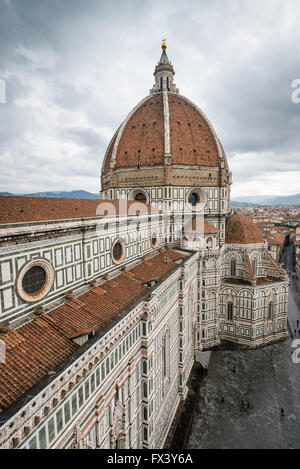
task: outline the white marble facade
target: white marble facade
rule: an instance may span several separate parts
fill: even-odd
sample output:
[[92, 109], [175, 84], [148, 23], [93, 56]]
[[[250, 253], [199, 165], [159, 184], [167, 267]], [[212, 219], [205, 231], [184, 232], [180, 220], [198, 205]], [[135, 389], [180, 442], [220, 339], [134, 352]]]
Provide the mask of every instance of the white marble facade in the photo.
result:
[[[253, 347], [286, 337], [287, 281], [277, 280], [264, 244], [243, 246], [222, 244], [218, 248], [186, 251], [189, 255], [168, 277], [151, 290], [151, 296], [147, 301], [142, 300], [97, 339], [87, 341], [85, 350], [68, 363], [61, 373], [53, 378], [2, 426], [0, 432], [0, 445], [4, 448], [18, 447], [25, 448], [159, 448], [163, 445], [180, 400], [185, 398], [187, 392], [186, 383], [193, 363], [194, 351], [208, 349], [225, 340]], [[1, 249], [1, 279], [2, 317], [8, 318], [12, 324], [32, 319], [32, 305], [20, 300], [14, 285], [20, 269], [28, 260], [42, 258], [52, 263], [55, 273], [53, 288], [41, 302], [49, 310], [64, 300], [64, 293], [71, 289], [79, 294], [89, 288], [89, 281], [106, 273], [116, 274], [121, 268], [112, 262], [110, 250], [114, 239], [122, 237], [126, 244], [125, 265], [134, 265], [142, 255], [166, 246], [182, 250], [178, 242], [163, 235], [163, 215], [153, 214], [152, 227], [148, 226], [149, 215], [132, 216], [133, 226], [126, 217], [117, 227], [107, 216], [97, 231], [94, 219], [84, 223], [84, 232], [36, 241], [45, 227], [38, 226], [39, 232], [25, 240], [23, 235], [23, 244], [16, 244], [12, 231]], [[255, 261], [259, 274], [275, 278], [273, 283], [245, 286], [233, 283], [249, 276], [245, 255]], [[154, 249], [151, 244], [152, 231], [160, 234], [158, 244]], [[230, 270], [232, 258], [236, 260], [234, 273]], [[140, 236], [136, 239], [136, 224], [138, 218]], [[228, 312], [228, 302], [233, 303], [232, 316]], [[71, 229], [76, 231], [77, 224], [73, 222]], [[268, 307], [271, 301], [273, 305], [271, 314]], [[10, 297], [6, 296], [5, 291], [10, 291]]]

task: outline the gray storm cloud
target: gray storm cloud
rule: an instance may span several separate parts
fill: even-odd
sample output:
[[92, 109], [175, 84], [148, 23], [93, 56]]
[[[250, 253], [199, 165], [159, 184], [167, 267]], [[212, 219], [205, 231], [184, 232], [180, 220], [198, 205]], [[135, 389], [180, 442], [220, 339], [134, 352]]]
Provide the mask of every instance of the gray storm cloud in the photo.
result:
[[94, 192], [99, 190], [99, 174], [106, 147], [112, 135], [133, 106], [148, 93], [153, 83], [153, 69], [160, 55], [160, 43], [163, 36], [167, 37], [168, 53], [176, 72], [175, 81], [181, 92], [201, 107], [213, 124], [224, 146], [233, 175], [232, 195], [275, 194], [281, 195], [300, 192], [300, 105], [292, 102], [292, 81], [300, 77], [299, 55], [300, 33], [299, 25], [300, 5], [299, 0], [270, 0], [249, 1], [238, 0], [186, 1], [90, 0], [85, 2], [77, 0], [0, 0], [0, 77], [6, 83], [6, 104], [0, 104], [0, 157], [1, 163], [0, 190], [20, 193], [37, 191], [85, 189]]

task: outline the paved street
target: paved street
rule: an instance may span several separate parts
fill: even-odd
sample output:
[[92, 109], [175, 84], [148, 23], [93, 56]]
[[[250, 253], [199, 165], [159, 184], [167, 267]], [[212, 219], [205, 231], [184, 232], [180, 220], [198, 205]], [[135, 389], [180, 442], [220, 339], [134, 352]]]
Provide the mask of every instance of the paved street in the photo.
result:
[[[202, 383], [199, 400], [197, 406], [187, 447], [192, 448], [300, 448], [300, 364], [294, 364], [291, 359], [291, 338], [285, 341], [262, 349], [251, 351], [238, 350], [230, 351], [214, 351], [211, 356], [208, 373]], [[285, 263], [290, 276], [291, 283], [289, 299], [289, 319], [291, 328], [294, 332], [298, 318], [300, 322], [300, 283], [292, 273], [292, 246], [288, 246], [284, 255]], [[250, 402], [250, 409], [242, 408], [241, 403], [242, 399]], [[281, 418], [280, 411], [284, 407], [285, 415]], [[226, 401], [221, 402], [222, 395]], [[233, 373], [233, 366], [237, 368]], [[300, 333], [296, 337], [300, 339]]]

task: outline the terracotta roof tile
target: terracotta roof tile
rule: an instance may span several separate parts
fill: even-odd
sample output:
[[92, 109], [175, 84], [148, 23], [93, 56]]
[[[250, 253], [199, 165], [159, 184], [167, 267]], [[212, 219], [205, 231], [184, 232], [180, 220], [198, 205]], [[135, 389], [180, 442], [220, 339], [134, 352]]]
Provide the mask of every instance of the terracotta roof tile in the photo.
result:
[[[0, 336], [6, 345], [6, 364], [0, 364], [0, 412], [10, 405], [19, 398], [50, 371], [54, 369], [76, 350], [79, 346], [70, 340], [83, 334], [87, 334], [93, 330], [98, 331], [107, 325], [123, 311], [150, 290], [142, 284], [154, 279], [160, 279], [177, 267], [174, 261], [188, 257], [185, 254], [171, 250], [166, 250], [153, 257], [140, 265], [111, 279], [79, 296], [67, 301], [62, 305], [15, 330], [8, 331]], [[163, 262], [168, 255], [169, 263]]]
[[[186, 257], [187, 256], [176, 252], [172, 250], [166, 250], [151, 259], [147, 260], [130, 270], [130, 275], [142, 283], [145, 283], [162, 278], [176, 267], [175, 261]], [[168, 259], [168, 262], [165, 260]]]
[[270, 236], [266, 238], [268, 245], [281, 245], [282, 243], [275, 239]]
[[180, 96], [173, 95], [169, 95], [170, 132], [172, 164], [180, 164], [214, 166], [219, 166], [219, 156], [215, 139], [206, 121], [200, 114], [197, 109]]
[[267, 257], [270, 261], [273, 266], [280, 274], [285, 276], [286, 274], [285, 270], [282, 269], [278, 263], [277, 263], [269, 252], [266, 252], [266, 255]]
[[226, 218], [226, 244], [250, 244], [263, 243], [263, 239], [260, 231], [256, 224], [252, 223], [250, 219], [236, 212], [234, 212]]
[[[162, 93], [151, 95], [137, 107], [127, 122], [123, 130], [121, 125], [110, 143], [105, 155], [102, 171], [105, 175], [109, 170], [113, 151], [118, 134], [120, 139], [116, 147], [116, 156], [114, 164], [114, 168], [131, 167], [136, 167], [138, 162], [141, 166], [150, 165], [162, 165], [164, 161], [165, 143], [163, 97]], [[174, 94], [168, 94], [171, 152], [172, 164], [209, 166], [218, 167], [220, 163], [216, 139], [211, 130], [207, 121], [194, 105], [181, 96]], [[222, 154], [224, 158], [226, 170], [228, 167], [225, 153], [222, 147]]]
[[[119, 215], [120, 205], [120, 201], [116, 200], [84, 199], [51, 198], [41, 197], [7, 196], [0, 196], [0, 224], [17, 223], [34, 221], [91, 218], [105, 215], [106, 205], [111, 204], [114, 209], [114, 214]], [[125, 208], [125, 213], [128, 207], [138, 202], [135, 201], [122, 201], [121, 211]], [[147, 207], [147, 211], [158, 211], [143, 204], [143, 207]]]
[[40, 317], [16, 330], [10, 331], [0, 337], [6, 343], [6, 364], [0, 364], [0, 411], [11, 404], [51, 370], [57, 366], [73, 352], [78, 346], [64, 338], [61, 334], [47, 324], [44, 317]]
[[[128, 121], [120, 139], [116, 156], [115, 167], [136, 167], [138, 161], [142, 165], [152, 165], [163, 164], [164, 156], [164, 123], [162, 93], [148, 98], [144, 103], [140, 105]], [[107, 168], [103, 168], [105, 173]]]
[[147, 292], [147, 288], [130, 278], [124, 273], [116, 277], [112, 280], [107, 281], [100, 287], [96, 287], [84, 294], [80, 296], [80, 305], [77, 304], [78, 297], [70, 300], [50, 313], [44, 316], [45, 320], [59, 331], [67, 338], [74, 338], [87, 333], [93, 330], [97, 331], [107, 325], [115, 317], [135, 301], [143, 294]]

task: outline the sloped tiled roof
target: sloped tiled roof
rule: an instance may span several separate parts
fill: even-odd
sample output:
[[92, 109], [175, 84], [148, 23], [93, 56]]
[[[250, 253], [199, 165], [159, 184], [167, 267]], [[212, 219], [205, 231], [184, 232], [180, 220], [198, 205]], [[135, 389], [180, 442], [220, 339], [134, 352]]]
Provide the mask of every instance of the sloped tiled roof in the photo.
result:
[[50, 371], [60, 364], [74, 351], [79, 347], [76, 344], [66, 339], [63, 335], [48, 324], [44, 317], [39, 317], [16, 330], [9, 331], [5, 334], [1, 335], [1, 340], [5, 342], [6, 348], [5, 363], [0, 365], [0, 411], [7, 407], [28, 390]]
[[270, 261], [273, 266], [281, 275], [285, 276], [287, 275], [285, 271], [285, 269], [284, 271], [278, 263], [277, 263], [269, 252], [266, 252], [266, 255], [267, 257]]
[[[0, 365], [0, 412], [9, 406], [37, 383], [50, 371], [54, 369], [80, 347], [71, 340], [93, 330], [98, 331], [102, 329], [127, 308], [149, 291], [150, 289], [142, 284], [153, 279], [160, 279], [177, 267], [176, 260], [187, 257], [186, 254], [170, 250], [166, 250], [128, 271], [124, 272], [83, 294], [68, 301], [51, 311], [14, 330], [8, 331], [0, 336], [6, 345], [6, 363]], [[169, 257], [169, 262], [165, 263], [165, 256]]]
[[270, 236], [266, 238], [268, 245], [280, 245], [283, 244], [274, 238], [276, 237], [272, 237]]
[[147, 288], [133, 280], [124, 274], [121, 274], [111, 280], [107, 281], [99, 287], [95, 287], [86, 293], [67, 302], [50, 313], [44, 316], [45, 320], [51, 325], [57, 329], [66, 337], [71, 339], [90, 332], [92, 330], [98, 331], [107, 325], [121, 312], [145, 293], [147, 292]]
[[[177, 260], [182, 259], [186, 256], [175, 251], [170, 250], [166, 250], [161, 253], [157, 256], [148, 260], [144, 260], [142, 264], [140, 264], [132, 269], [127, 273], [132, 277], [143, 283], [145, 283], [162, 278], [168, 273], [173, 270], [175, 266], [174, 262]], [[168, 260], [168, 262], [165, 261]]]
[[[16, 223], [36, 221], [88, 218], [106, 215], [105, 212], [111, 206], [113, 213], [108, 212], [107, 215], [119, 215], [120, 205], [120, 201], [115, 200], [88, 199], [62, 198], [30, 197], [20, 196], [0, 196], [0, 224]], [[127, 207], [137, 203], [136, 201], [121, 201]], [[148, 210], [157, 211], [144, 204], [143, 205]]]

